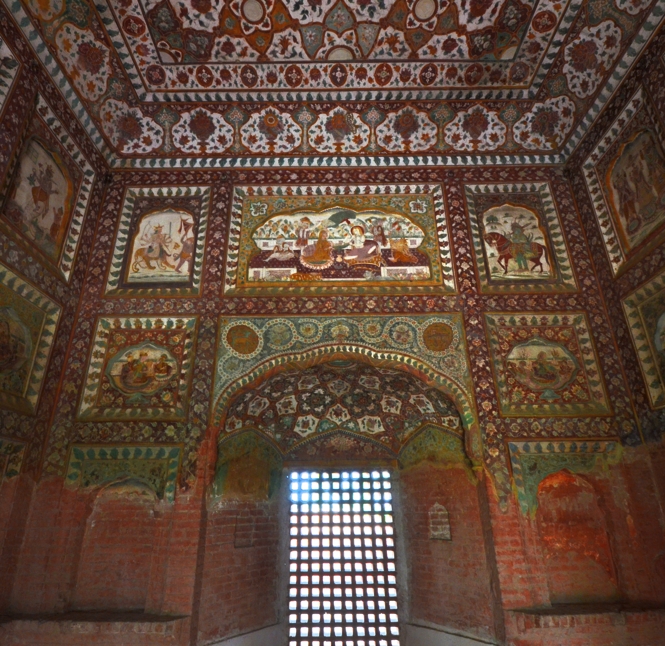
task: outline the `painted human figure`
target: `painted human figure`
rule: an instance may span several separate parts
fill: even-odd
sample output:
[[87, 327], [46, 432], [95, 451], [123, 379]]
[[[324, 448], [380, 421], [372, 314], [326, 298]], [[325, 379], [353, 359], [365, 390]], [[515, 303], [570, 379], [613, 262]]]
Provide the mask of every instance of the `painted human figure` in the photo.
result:
[[379, 243], [374, 240], [367, 240], [364, 229], [361, 225], [356, 225], [351, 228], [351, 235], [350, 242], [351, 248], [346, 250], [344, 256], [344, 260], [356, 263], [373, 258], [379, 253]]
[[542, 351], [538, 353], [532, 369], [532, 373], [535, 378], [541, 381], [550, 382], [557, 380], [558, 372], [556, 366], [551, 364], [545, 352]]
[[528, 270], [527, 253], [531, 240], [524, 232], [522, 225], [514, 221], [511, 225], [511, 234], [509, 237], [513, 247], [513, 254], [518, 266], [518, 270]]
[[167, 362], [167, 358], [168, 358], [166, 354], [162, 354], [160, 358], [159, 362], [155, 363], [153, 367], [153, 371], [155, 376], [160, 377], [168, 377], [171, 373], [173, 369], [171, 365]]
[[380, 249], [388, 247], [388, 241], [384, 229], [382, 221], [378, 218], [374, 218], [370, 230], [374, 241], [378, 243]]
[[284, 261], [291, 260], [295, 258], [295, 254], [286, 244], [284, 236], [279, 235], [276, 240], [275, 246], [271, 254], [267, 258], [267, 260], [271, 260]]
[[310, 264], [322, 264], [329, 263], [332, 259], [333, 247], [329, 240], [328, 241], [329, 233], [327, 229], [321, 229], [318, 236], [316, 243], [309, 245], [302, 249], [301, 256], [303, 260]]
[[309, 245], [310, 231], [312, 224], [311, 220], [306, 217], [302, 217], [297, 225], [296, 232], [297, 238], [295, 244], [296, 248], [303, 249]]
[[195, 247], [195, 240], [193, 232], [193, 223], [185, 220], [182, 217], [179, 228], [179, 233], [182, 233], [180, 240], [181, 246], [181, 250], [177, 257], [178, 262], [174, 269], [179, 273], [182, 273], [182, 268], [186, 262], [190, 262], [190, 269]]
[[40, 163], [27, 178], [28, 181], [32, 188], [31, 192], [34, 206], [34, 214], [42, 219], [48, 214], [50, 202], [50, 196], [60, 193], [55, 187], [54, 174], [54, 168], [49, 164], [44, 166]]
[[138, 271], [141, 263], [145, 264], [147, 269], [153, 269], [157, 268], [152, 265], [152, 261], [156, 262], [158, 268], [165, 268], [176, 269], [175, 265], [170, 263], [168, 260], [172, 255], [171, 249], [173, 245], [173, 241], [170, 235], [163, 232], [163, 226], [160, 224], [154, 226], [152, 232], [145, 231], [141, 239], [141, 247], [136, 251], [132, 266], [133, 271]]

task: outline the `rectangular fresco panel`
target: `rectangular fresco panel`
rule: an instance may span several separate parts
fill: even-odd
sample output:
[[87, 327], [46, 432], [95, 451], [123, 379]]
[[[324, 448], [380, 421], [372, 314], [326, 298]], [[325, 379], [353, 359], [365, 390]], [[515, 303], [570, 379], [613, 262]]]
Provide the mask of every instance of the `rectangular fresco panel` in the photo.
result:
[[129, 187], [125, 193], [116, 239], [105, 291], [106, 295], [127, 296], [192, 296], [200, 293], [210, 195], [210, 187], [200, 186], [178, 187]]
[[188, 411], [188, 397], [192, 373], [197, 323], [197, 317], [166, 317], [133, 318], [111, 317], [98, 318], [97, 326], [79, 409], [79, 419], [120, 420], [150, 419], [184, 421]]
[[662, 241], [665, 235], [665, 154], [663, 146], [665, 140], [660, 122], [645, 92], [640, 88], [634, 95], [594, 150], [584, 163], [584, 172], [610, 263], [615, 276]]
[[623, 299], [622, 303], [631, 333], [649, 397], [651, 407], [657, 409], [665, 407], [665, 272], [662, 272], [647, 283]]
[[29, 414], [35, 414], [59, 318], [61, 314], [61, 307], [40, 291], [22, 279], [5, 266], [0, 263], [0, 407], [9, 408]]
[[226, 261], [225, 293], [231, 295], [271, 295], [277, 293], [439, 293], [453, 292], [455, 288], [442, 188], [437, 185], [368, 185], [364, 186], [236, 186], [233, 195], [230, 233]]
[[42, 97], [38, 96], [35, 111], [27, 126], [6, 190], [6, 195], [0, 214], [2, 228], [27, 246], [29, 252], [35, 254], [45, 265], [54, 269], [59, 276], [69, 281], [88, 204], [95, 174], [87, 160]]
[[611, 411], [586, 315], [580, 312], [567, 312], [538, 314], [528, 313], [485, 313], [485, 322], [501, 414], [506, 417], [601, 416], [610, 415]]
[[466, 185], [465, 190], [480, 285], [482, 293], [521, 292], [557, 292], [576, 291], [577, 287], [556, 207], [548, 183], [535, 184], [496, 184]]

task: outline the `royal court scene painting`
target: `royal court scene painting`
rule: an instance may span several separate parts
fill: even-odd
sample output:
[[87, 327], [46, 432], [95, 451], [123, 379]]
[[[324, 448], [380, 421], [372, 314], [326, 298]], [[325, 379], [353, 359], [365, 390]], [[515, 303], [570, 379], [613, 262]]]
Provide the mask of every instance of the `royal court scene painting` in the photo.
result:
[[275, 288], [297, 291], [308, 288], [323, 292], [340, 288], [376, 292], [401, 289], [451, 292], [454, 287], [445, 214], [440, 186], [388, 186], [352, 187], [301, 187], [295, 190], [282, 190], [278, 187], [236, 187], [232, 215], [232, 235], [228, 246], [226, 293], [242, 293], [248, 295], [270, 294]]

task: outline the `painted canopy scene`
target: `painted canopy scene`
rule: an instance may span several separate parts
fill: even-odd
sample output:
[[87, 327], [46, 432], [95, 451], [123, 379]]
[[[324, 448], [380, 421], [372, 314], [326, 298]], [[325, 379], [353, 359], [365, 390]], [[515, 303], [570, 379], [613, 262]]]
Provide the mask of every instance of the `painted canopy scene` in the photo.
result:
[[[387, 190], [385, 195], [340, 195], [267, 197], [260, 200], [243, 200], [241, 208], [241, 239], [236, 287], [254, 288], [253, 293], [271, 288], [344, 286], [353, 289], [356, 285], [394, 288], [398, 286], [452, 286], [452, 276], [443, 273], [450, 265], [445, 246], [440, 251], [437, 236], [447, 245], [447, 230], [443, 211], [435, 213], [435, 201], [431, 194], [412, 196], [391, 196]], [[230, 242], [227, 260], [227, 290], [233, 262], [233, 241]], [[375, 187], [378, 191], [388, 187]]]
[[81, 176], [75, 164], [66, 164], [61, 153], [36, 136], [30, 136], [22, 148], [3, 211], [4, 218], [47, 257], [53, 264], [58, 262], [62, 252], [74, 208]]

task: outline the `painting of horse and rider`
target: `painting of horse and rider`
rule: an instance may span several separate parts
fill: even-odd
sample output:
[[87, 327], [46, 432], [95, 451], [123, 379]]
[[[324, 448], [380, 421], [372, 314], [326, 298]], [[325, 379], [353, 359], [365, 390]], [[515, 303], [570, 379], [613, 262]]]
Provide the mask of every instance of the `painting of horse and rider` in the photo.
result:
[[481, 218], [483, 242], [489, 281], [548, 281], [555, 277], [552, 257], [546, 232], [538, 216], [533, 210], [520, 206], [506, 204], [485, 210]]
[[76, 199], [76, 190], [80, 182], [80, 173], [74, 164], [69, 167], [65, 162], [62, 155], [35, 135], [26, 141], [21, 151], [2, 214], [4, 218], [52, 262], [57, 264], [63, 249]]

